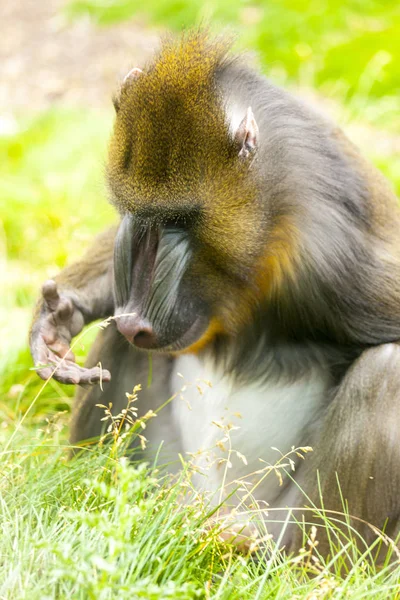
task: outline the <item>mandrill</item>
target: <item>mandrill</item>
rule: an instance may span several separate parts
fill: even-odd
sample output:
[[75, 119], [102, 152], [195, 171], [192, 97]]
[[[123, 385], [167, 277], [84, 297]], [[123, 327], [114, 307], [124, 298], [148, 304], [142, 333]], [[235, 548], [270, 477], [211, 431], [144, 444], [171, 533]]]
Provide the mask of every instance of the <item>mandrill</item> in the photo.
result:
[[[103, 411], [95, 405], [112, 403], [115, 414], [127, 406], [125, 392], [148, 380], [149, 356], [153, 356], [153, 379], [140, 395], [142, 414], [161, 405], [171, 395], [178, 394], [148, 425], [149, 448], [144, 451], [144, 460], [157, 454], [159, 463], [175, 461], [179, 453], [193, 455], [197, 468], [193, 483], [220, 500], [222, 487], [227, 482], [222, 438], [227, 430], [231, 448], [229, 482], [256, 481], [251, 474], [272, 463], [295, 448], [313, 447], [304, 461], [293, 451], [293, 472], [281, 482], [272, 474], [259, 480], [252, 493], [255, 500], [273, 509], [268, 530], [277, 538], [288, 507], [320, 506], [341, 513], [345, 504], [358, 532], [368, 543], [374, 539], [373, 525], [395, 537], [400, 527], [400, 279], [400, 214], [398, 201], [382, 175], [364, 159], [336, 126], [253, 70], [242, 57], [232, 56], [229, 43], [198, 29], [164, 43], [152, 62], [127, 74], [114, 101], [116, 113], [107, 166], [108, 197], [120, 214], [119, 224], [98, 237], [83, 259], [44, 284], [30, 334], [31, 351], [40, 376], [69, 384], [86, 384], [78, 389], [72, 419], [71, 440], [73, 444], [101, 435]], [[77, 366], [69, 343], [90, 321], [111, 316], [116, 317], [98, 336], [84, 367]], [[290, 522], [282, 539], [287, 549], [296, 545], [300, 527]], [[229, 499], [241, 503], [239, 491]]]

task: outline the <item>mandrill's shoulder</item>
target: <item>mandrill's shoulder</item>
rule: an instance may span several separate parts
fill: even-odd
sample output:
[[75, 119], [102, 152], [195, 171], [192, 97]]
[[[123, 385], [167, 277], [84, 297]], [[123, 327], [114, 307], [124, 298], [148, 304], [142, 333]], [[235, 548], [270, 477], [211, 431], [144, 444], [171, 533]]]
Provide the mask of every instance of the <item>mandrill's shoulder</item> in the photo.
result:
[[378, 169], [370, 161], [363, 157], [356, 145], [349, 140], [349, 139], [339, 127], [335, 127], [332, 134], [337, 144], [348, 160], [364, 181], [368, 191], [368, 204], [370, 208], [370, 214], [373, 226], [381, 233], [384, 240], [391, 241], [398, 247], [400, 257], [400, 202], [396, 195], [393, 187]]

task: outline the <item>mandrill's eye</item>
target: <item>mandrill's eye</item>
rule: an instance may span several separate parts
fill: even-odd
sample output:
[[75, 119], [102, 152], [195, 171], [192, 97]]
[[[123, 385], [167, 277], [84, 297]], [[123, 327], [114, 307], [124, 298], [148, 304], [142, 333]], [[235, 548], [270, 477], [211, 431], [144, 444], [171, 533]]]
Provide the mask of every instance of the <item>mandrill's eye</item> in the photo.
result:
[[164, 219], [162, 224], [164, 229], [173, 230], [185, 230], [189, 229], [192, 224], [192, 220], [186, 215], [178, 214], [169, 216], [165, 219]]
[[162, 221], [163, 228], [171, 228], [188, 230], [195, 226], [201, 217], [201, 209], [198, 204], [192, 202], [189, 206], [184, 204], [179, 207], [179, 211], [170, 211], [163, 216]]

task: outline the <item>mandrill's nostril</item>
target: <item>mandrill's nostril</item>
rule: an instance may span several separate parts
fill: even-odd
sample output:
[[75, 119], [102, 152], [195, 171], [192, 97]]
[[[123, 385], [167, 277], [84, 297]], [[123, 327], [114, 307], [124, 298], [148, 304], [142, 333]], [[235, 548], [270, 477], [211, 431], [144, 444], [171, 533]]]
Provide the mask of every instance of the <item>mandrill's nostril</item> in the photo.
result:
[[140, 329], [136, 335], [134, 336], [133, 343], [136, 346], [143, 349], [150, 349], [155, 346], [156, 340], [153, 329], [149, 325], [148, 327], [144, 327]]
[[117, 327], [121, 334], [131, 343], [140, 348], [149, 349], [156, 345], [156, 338], [152, 326], [145, 320], [135, 316], [124, 316], [117, 320]]

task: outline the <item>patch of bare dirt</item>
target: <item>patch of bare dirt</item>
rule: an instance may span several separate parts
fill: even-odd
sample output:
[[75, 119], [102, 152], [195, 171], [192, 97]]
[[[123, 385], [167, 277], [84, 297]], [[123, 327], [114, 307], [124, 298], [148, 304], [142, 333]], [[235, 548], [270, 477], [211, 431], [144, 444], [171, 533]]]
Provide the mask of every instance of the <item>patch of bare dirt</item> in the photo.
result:
[[79, 19], [69, 23], [63, 14], [64, 0], [1, 0], [0, 5], [0, 112], [14, 112], [23, 109], [40, 110], [57, 103], [98, 107], [108, 103], [120, 79], [131, 67], [143, 64], [158, 44], [159, 33], [148, 29], [136, 21], [126, 22], [108, 27], [98, 27], [87, 19]]

